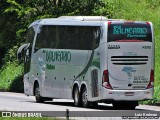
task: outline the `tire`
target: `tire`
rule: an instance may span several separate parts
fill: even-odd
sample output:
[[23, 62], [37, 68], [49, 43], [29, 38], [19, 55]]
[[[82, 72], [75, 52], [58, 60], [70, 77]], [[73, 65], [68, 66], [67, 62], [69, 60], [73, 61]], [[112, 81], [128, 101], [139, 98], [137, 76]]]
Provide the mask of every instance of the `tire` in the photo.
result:
[[87, 96], [87, 91], [86, 86], [82, 91], [82, 99], [81, 97], [82, 101], [82, 106], [85, 107], [89, 107], [89, 102]]
[[81, 101], [81, 97], [78, 87], [75, 87], [73, 93], [74, 101], [74, 105], [78, 107], [80, 107], [82, 103]]
[[35, 87], [34, 91], [35, 93], [35, 98], [37, 103], [44, 103], [44, 98], [40, 96], [40, 89], [38, 83]]

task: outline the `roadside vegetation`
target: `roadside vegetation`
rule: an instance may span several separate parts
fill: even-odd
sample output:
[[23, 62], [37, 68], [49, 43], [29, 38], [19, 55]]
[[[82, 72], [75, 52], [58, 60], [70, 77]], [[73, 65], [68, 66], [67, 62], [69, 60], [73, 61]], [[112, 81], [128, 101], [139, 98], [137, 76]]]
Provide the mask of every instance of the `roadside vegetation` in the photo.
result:
[[18, 65], [16, 61], [16, 53], [17, 49], [21, 44], [25, 42], [25, 36], [28, 25], [32, 22], [38, 19], [45, 18], [50, 18], [67, 15], [100, 15], [115, 19], [137, 20], [152, 21], [154, 26], [155, 42], [155, 52], [156, 50], [155, 59], [155, 90], [154, 94], [155, 96], [154, 100], [146, 101], [142, 104], [156, 104], [160, 102], [160, 61], [160, 31], [160, 1], [154, 0], [103, 0], [99, 1], [95, 0], [78, 0], [81, 2], [68, 2], [68, 0], [56, 0], [56, 2], [51, 0], [47, 2], [44, 0], [35, 0], [37, 1], [29, 0], [25, 1], [17, 0], [3, 0], [0, 5], [0, 44], [0, 48], [3, 48], [1, 52], [0, 58], [3, 58], [0, 61], [0, 91], [8, 91], [23, 92], [23, 83], [22, 79], [23, 69], [23, 65]]
[[17, 92], [23, 92], [23, 78], [22, 80], [23, 75], [22, 77], [23, 71], [23, 67], [22, 65], [18, 65], [17, 62], [9, 62], [5, 64], [5, 65], [0, 72], [0, 79], [1, 77], [0, 83], [1, 81], [0, 86], [0, 91], [4, 91]]

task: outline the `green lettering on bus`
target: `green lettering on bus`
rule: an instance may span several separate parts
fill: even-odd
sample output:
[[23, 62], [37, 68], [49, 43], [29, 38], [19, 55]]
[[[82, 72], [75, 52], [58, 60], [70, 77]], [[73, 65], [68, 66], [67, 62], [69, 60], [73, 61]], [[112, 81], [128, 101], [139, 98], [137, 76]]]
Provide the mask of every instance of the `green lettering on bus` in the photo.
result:
[[55, 61], [62, 62], [70, 62], [71, 60], [71, 52], [69, 51], [47, 51], [45, 52], [46, 54], [46, 61], [49, 62], [57, 62]]

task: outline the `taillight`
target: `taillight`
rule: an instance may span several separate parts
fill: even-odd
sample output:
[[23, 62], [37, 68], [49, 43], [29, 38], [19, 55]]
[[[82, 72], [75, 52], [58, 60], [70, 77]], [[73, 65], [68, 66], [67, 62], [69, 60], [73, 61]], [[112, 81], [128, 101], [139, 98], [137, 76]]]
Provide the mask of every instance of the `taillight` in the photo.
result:
[[103, 71], [102, 82], [102, 86], [108, 89], [112, 89], [112, 87], [109, 82], [108, 71], [109, 70], [105, 70]]
[[146, 24], [150, 25], [150, 22], [146, 22]]
[[108, 27], [111, 23], [113, 22], [108, 22]]
[[154, 85], [154, 70], [151, 70], [150, 76], [150, 80], [148, 85], [147, 88], [148, 89], [153, 87]]

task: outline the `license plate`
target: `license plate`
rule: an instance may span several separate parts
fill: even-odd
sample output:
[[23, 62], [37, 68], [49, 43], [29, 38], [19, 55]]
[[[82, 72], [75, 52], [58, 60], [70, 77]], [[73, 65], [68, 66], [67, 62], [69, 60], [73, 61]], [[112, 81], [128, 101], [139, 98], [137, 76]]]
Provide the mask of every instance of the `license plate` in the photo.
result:
[[125, 96], [134, 96], [134, 92], [125, 92]]

